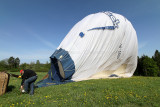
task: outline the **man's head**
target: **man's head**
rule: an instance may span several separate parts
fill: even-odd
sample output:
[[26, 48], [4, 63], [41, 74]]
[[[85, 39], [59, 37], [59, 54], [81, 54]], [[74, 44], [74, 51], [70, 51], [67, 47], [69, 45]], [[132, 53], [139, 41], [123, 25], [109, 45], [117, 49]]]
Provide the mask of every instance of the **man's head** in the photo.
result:
[[25, 74], [24, 73], [24, 70], [22, 70], [24, 69], [20, 70], [21, 75]]

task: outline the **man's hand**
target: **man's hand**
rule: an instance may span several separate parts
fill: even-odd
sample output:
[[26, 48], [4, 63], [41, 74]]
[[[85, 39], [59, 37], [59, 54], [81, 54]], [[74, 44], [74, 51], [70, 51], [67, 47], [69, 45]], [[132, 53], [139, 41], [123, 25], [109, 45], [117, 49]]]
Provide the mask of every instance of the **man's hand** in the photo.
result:
[[18, 78], [23, 78], [20, 76], [18, 76]]
[[21, 89], [23, 89], [23, 85], [21, 85]]

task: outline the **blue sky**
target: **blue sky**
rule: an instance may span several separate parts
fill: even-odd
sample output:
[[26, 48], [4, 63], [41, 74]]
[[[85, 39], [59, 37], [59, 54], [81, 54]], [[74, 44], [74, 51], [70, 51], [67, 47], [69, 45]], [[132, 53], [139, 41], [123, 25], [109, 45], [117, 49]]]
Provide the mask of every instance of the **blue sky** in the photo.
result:
[[15, 57], [19, 57], [22, 63], [26, 62], [29, 63], [35, 61], [39, 59], [42, 64], [49, 60], [49, 58], [51, 55], [59, 45], [63, 39], [72, 27], [79, 21], [86, 16], [90, 14], [99, 12], [104, 11], [109, 11], [113, 12], [118, 13], [126, 17], [131, 22], [135, 29], [137, 33], [139, 49], [138, 50], [138, 55], [140, 56], [144, 54], [151, 57], [154, 53], [156, 49], [160, 51], [160, 0], [0, 0], [0, 61], [11, 56]]

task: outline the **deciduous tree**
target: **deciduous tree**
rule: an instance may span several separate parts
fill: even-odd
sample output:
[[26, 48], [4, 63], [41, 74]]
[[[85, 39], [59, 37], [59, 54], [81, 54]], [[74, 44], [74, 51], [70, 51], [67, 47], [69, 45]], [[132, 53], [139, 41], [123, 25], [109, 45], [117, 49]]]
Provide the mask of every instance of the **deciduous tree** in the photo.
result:
[[17, 57], [15, 60], [15, 68], [18, 68], [20, 63], [20, 59]]
[[15, 58], [13, 56], [8, 59], [8, 63], [10, 67], [10, 68], [14, 68]]
[[142, 65], [142, 69], [144, 76], [158, 76], [158, 73], [159, 69], [155, 61], [151, 58], [147, 56], [143, 56]]

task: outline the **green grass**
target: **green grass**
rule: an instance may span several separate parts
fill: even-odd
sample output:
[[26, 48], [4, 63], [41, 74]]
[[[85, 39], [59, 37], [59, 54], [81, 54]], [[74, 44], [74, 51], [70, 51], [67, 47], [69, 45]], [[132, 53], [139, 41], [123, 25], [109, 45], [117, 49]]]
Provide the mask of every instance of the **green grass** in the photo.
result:
[[[158, 77], [134, 77], [130, 78], [110, 79], [89, 80], [87, 81], [76, 82], [65, 84], [59, 85], [55, 85], [47, 87], [39, 88], [35, 89], [35, 93], [33, 97], [27, 94], [24, 94], [20, 95], [19, 86], [20, 88], [21, 79], [19, 79], [12, 77], [11, 76], [7, 94], [0, 96], [0, 107], [7, 106], [7, 107], [12, 106], [49, 106], [61, 106], [66, 107], [71, 106], [75, 107], [79, 106], [79, 107], [83, 106], [94, 107], [100, 106], [98, 107], [105, 106], [130, 106], [143, 106], [147, 107], [154, 106], [160, 107], [160, 78]], [[38, 73], [39, 77], [37, 81], [38, 81], [47, 73]]]

